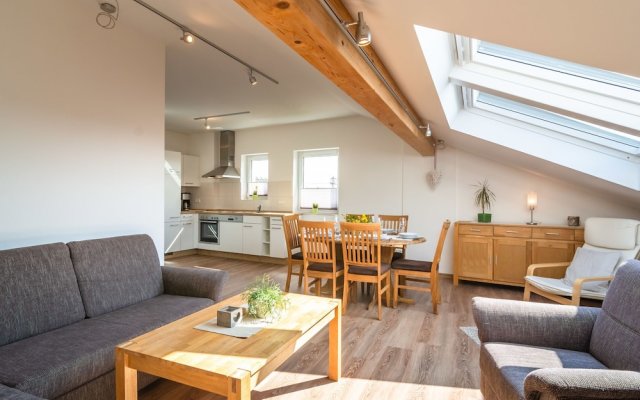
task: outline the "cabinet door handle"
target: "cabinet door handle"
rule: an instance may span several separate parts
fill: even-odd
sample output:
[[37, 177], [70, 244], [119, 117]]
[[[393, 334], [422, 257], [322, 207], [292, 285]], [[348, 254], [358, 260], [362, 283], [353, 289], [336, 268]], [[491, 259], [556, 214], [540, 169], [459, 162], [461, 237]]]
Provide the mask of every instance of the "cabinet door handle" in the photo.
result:
[[545, 235], [552, 236], [557, 236], [561, 235], [559, 233], [551, 232], [545, 232]]
[[271, 230], [280, 230], [283, 228], [279, 227], [272, 227]]
[[191, 225], [194, 223], [189, 222], [187, 223], [183, 223], [183, 225]]
[[512, 234], [517, 234], [518, 232], [519, 231], [511, 230], [507, 230], [504, 232]]
[[469, 230], [472, 232], [481, 232], [481, 230], [479, 229], [475, 229], [473, 228]]
[[168, 226], [173, 227], [177, 227], [181, 225], [177, 224], [171, 224]]
[[249, 225], [243, 225], [244, 228], [253, 228], [253, 226]]
[[192, 185], [195, 183], [191, 182], [185, 182], [185, 185]]

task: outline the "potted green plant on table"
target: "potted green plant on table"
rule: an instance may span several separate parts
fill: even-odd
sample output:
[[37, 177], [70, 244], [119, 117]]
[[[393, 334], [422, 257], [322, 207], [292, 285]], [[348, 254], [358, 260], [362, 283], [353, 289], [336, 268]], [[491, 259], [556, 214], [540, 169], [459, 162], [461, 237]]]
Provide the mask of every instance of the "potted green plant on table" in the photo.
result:
[[488, 211], [491, 209], [492, 202], [496, 200], [495, 194], [491, 191], [489, 187], [488, 180], [485, 179], [483, 182], [480, 182], [475, 186], [477, 189], [475, 193], [475, 205], [482, 208], [482, 213], [478, 213], [478, 222], [488, 223], [491, 222], [491, 213], [486, 213], [485, 210]]
[[248, 302], [248, 314], [256, 318], [265, 319], [276, 320], [280, 318], [282, 314], [287, 308], [289, 304], [289, 300], [285, 297], [285, 293], [282, 292], [278, 284], [266, 274], [265, 274], [255, 280], [242, 297]]
[[312, 202], [312, 208], [311, 210], [312, 214], [318, 214], [319, 208], [319, 207], [318, 203], [314, 202], [313, 204]]
[[256, 186], [252, 194], [252, 199], [254, 200], [258, 200], [258, 187]]

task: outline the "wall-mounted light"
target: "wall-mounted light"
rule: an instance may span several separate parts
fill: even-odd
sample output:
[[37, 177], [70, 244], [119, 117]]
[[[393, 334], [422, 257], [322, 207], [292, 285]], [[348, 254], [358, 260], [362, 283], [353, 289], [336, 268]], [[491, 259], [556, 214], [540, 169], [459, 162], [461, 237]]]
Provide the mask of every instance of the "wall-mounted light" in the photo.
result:
[[530, 211], [531, 215], [530, 221], [526, 223], [529, 225], [536, 225], [539, 223], [533, 221], [533, 212], [537, 205], [537, 193], [535, 192], [529, 192], [527, 195], [527, 205]]
[[356, 29], [355, 40], [360, 47], [364, 47], [370, 44], [372, 39], [370, 30], [368, 26], [364, 20], [363, 12], [359, 11], [357, 21], [344, 24], [348, 27], [351, 26], [356, 25]]
[[257, 84], [258, 82], [256, 78], [253, 73], [253, 69], [249, 69], [249, 81], [252, 86], [258, 85]]
[[181, 40], [188, 44], [192, 44], [194, 41], [194, 37], [191, 33], [187, 31], [183, 31], [183, 36], [182, 34]]

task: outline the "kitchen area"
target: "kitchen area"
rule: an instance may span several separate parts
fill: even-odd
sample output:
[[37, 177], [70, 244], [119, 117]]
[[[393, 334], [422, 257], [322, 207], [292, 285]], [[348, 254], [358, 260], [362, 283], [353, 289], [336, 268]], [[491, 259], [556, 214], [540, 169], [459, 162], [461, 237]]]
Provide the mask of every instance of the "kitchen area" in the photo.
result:
[[219, 152], [217, 159], [220, 160], [218, 167], [203, 175], [201, 171], [201, 161], [199, 156], [169, 150], [165, 151], [164, 175], [165, 179], [164, 206], [164, 250], [166, 256], [194, 254], [199, 250], [212, 251], [282, 259], [287, 256], [281, 216], [287, 213], [280, 211], [262, 211], [260, 202], [256, 201], [255, 210], [199, 208], [193, 195], [199, 191], [202, 181], [233, 181], [239, 179], [238, 171], [234, 168], [233, 155], [233, 142], [229, 143], [227, 134], [227, 141], [217, 145]]

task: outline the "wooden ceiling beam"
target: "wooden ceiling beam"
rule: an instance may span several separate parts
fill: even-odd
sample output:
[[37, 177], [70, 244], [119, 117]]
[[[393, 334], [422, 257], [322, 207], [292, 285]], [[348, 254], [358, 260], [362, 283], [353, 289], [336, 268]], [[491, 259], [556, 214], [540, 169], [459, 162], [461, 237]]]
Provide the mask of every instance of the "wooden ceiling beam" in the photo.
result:
[[[371, 46], [364, 48], [371, 61], [404, 103], [407, 111], [387, 88], [384, 83], [370, 67], [347, 36], [317, 0], [234, 0], [330, 80], [403, 140], [422, 155], [432, 155], [434, 151], [433, 139], [425, 136], [412, 120], [410, 113], [418, 117]], [[331, 7], [341, 20], [352, 22], [353, 18], [340, 0], [329, 0]]]

